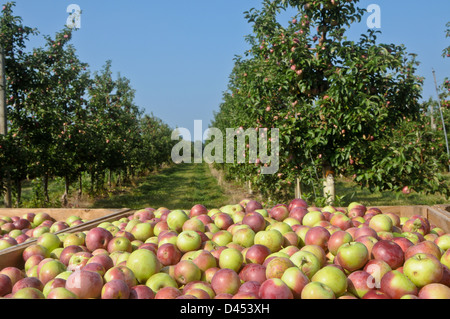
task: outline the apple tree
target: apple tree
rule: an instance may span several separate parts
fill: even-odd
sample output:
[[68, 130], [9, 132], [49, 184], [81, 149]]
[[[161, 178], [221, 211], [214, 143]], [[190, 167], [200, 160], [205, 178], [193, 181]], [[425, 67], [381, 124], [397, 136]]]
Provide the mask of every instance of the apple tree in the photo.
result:
[[[246, 17], [253, 26], [253, 33], [247, 37], [251, 48], [243, 57], [238, 57], [229, 85], [230, 94], [221, 109], [215, 120], [226, 118], [225, 112], [234, 113], [227, 125], [235, 118], [234, 127], [280, 128], [280, 171], [273, 175], [260, 175], [253, 167], [253, 175], [258, 188], [267, 194], [283, 196], [282, 190], [299, 183], [308, 183], [317, 194], [322, 187], [325, 199], [335, 200], [334, 177], [341, 175], [351, 176], [362, 186], [381, 191], [401, 189], [406, 182], [414, 186], [427, 177], [431, 182], [423, 186], [423, 190], [446, 192], [441, 178], [435, 174], [434, 166], [427, 161], [416, 162], [410, 153], [384, 147], [392, 130], [405, 121], [417, 119], [421, 115], [420, 103], [422, 79], [415, 74], [418, 63], [414, 55], [409, 54], [403, 45], [377, 43], [377, 32], [369, 30], [356, 40], [348, 39], [347, 34], [349, 27], [363, 18], [365, 10], [356, 6], [357, 1], [324, 0], [320, 1], [301, 1], [265, 0], [261, 10], [252, 9], [246, 13]], [[295, 11], [294, 17], [288, 22], [280, 22], [280, 14], [287, 10]], [[240, 171], [241, 177], [249, 174], [244, 165], [230, 165]], [[400, 158], [398, 164], [392, 165], [391, 157]], [[409, 166], [407, 170], [402, 169], [404, 161], [408, 161]], [[324, 187], [317, 184], [317, 180], [324, 180]]]

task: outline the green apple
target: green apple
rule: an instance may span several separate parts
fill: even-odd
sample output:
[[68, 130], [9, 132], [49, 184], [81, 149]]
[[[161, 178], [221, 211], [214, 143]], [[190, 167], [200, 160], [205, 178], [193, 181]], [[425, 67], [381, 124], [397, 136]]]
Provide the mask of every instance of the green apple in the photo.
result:
[[152, 275], [160, 271], [161, 266], [157, 258], [153, 252], [149, 250], [145, 249], [139, 249], [132, 252], [129, 256], [126, 262], [126, 267], [132, 270], [136, 278], [139, 283], [144, 284]]
[[37, 238], [37, 244], [41, 245], [45, 247], [46, 247], [49, 252], [52, 252], [54, 249], [59, 248], [63, 245], [60, 239], [56, 234], [50, 233], [45, 233], [43, 234]]
[[317, 256], [312, 253], [308, 251], [302, 251], [300, 250], [292, 255], [290, 258], [294, 265], [298, 267], [310, 280], [316, 272], [321, 269], [321, 263]]
[[317, 223], [321, 221], [325, 221], [326, 220], [324, 215], [321, 212], [317, 211], [313, 211], [309, 212], [303, 217], [302, 224], [303, 225], [307, 226], [312, 227]]
[[263, 245], [269, 248], [269, 250], [273, 253], [278, 251], [281, 249], [284, 242], [284, 238], [281, 233], [277, 230], [273, 229], [274, 230], [269, 230], [261, 231], [255, 234], [254, 240], [254, 244], [258, 244]]
[[324, 267], [315, 273], [311, 280], [313, 282], [319, 282], [331, 288], [334, 293], [336, 297], [339, 297], [345, 293], [347, 289], [348, 285], [347, 277], [344, 272], [337, 267], [330, 265]]
[[445, 252], [446, 251], [449, 249], [450, 249], [450, 234], [444, 234], [435, 239], [435, 241], [434, 241], [438, 246], [441, 249]]
[[146, 281], [145, 285], [152, 289], [156, 294], [160, 289], [161, 289], [165, 287], [171, 287], [178, 288], [178, 285], [175, 279], [168, 274], [166, 273], [160, 272], [153, 275]]
[[287, 269], [286, 269], [283, 274], [281, 278], [281, 279], [291, 290], [295, 299], [300, 299], [301, 297], [301, 293], [304, 288], [310, 281], [308, 277], [297, 267], [291, 267]]
[[128, 221], [127, 220], [126, 225], [124, 229], [125, 231], [131, 233], [132, 229], [138, 224], [142, 222], [138, 219], [133, 219]]
[[383, 214], [379, 214], [372, 217], [369, 222], [369, 227], [373, 229], [377, 232], [391, 232], [393, 225], [392, 219], [387, 215]]
[[135, 238], [136, 240], [140, 240], [144, 242], [149, 238], [153, 236], [154, 236], [153, 227], [153, 225], [149, 223], [142, 222], [137, 224], [132, 228], [131, 233]]
[[286, 223], [283, 220], [282, 222], [278, 221], [276, 222], [275, 222], [269, 226], [268, 226], [267, 230], [277, 230], [283, 235], [286, 233], [291, 232], [293, 231], [290, 225]]
[[43, 264], [39, 269], [38, 274], [38, 278], [44, 285], [51, 280], [52, 280], [58, 275], [63, 272], [67, 270], [65, 265], [63, 263], [58, 260], [53, 259]]
[[215, 233], [214, 233], [212, 237], [212, 241], [216, 244], [220, 246], [225, 246], [229, 243], [233, 241], [233, 236], [229, 231], [225, 230], [220, 230]]
[[232, 248], [226, 248], [220, 253], [219, 258], [219, 266], [221, 269], [226, 268], [231, 269], [238, 273], [242, 266], [244, 261], [242, 253], [238, 249]]
[[339, 265], [343, 267], [347, 271], [351, 272], [362, 269], [366, 264], [370, 258], [369, 253], [367, 247], [363, 243], [357, 242], [350, 242], [342, 245], [339, 248], [336, 255], [336, 259]]
[[167, 219], [166, 221], [169, 228], [169, 229], [177, 231], [179, 234], [182, 230], [182, 228], [184, 224], [188, 219], [189, 221], [189, 216], [182, 210], [173, 210], [167, 215]]
[[81, 221], [82, 220], [81, 217], [74, 215], [72, 215], [68, 217], [67, 216], [66, 220], [65, 220], [68, 225], [71, 226], [74, 221], [79, 220]]
[[403, 266], [403, 272], [418, 288], [422, 288], [426, 285], [433, 283], [438, 283], [442, 280], [443, 274], [443, 267], [439, 259], [432, 255], [423, 253], [419, 253], [414, 255], [406, 260]]
[[336, 299], [336, 297], [332, 289], [325, 284], [324, 284], [320, 282], [311, 282], [307, 284], [306, 284], [301, 293], [301, 299], [306, 299], [304, 300], [311, 299], [315, 300], [320, 299]]
[[254, 244], [254, 239], [256, 234], [252, 229], [248, 227], [245, 227], [238, 230], [233, 234], [232, 241], [237, 244], [245, 248], [250, 247]]
[[72, 245], [81, 246], [85, 245], [85, 240], [86, 236], [85, 233], [81, 232], [77, 232], [75, 233], [70, 234], [64, 239], [63, 244], [63, 246], [64, 248]]
[[195, 231], [191, 230], [186, 230], [188, 231], [183, 231], [177, 236], [176, 245], [179, 250], [183, 253], [194, 251], [200, 249], [202, 242], [201, 236]]

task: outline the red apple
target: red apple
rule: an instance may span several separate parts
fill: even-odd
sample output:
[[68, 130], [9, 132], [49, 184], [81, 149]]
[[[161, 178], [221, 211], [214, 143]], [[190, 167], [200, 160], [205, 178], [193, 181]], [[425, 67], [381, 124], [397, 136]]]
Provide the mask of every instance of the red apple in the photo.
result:
[[96, 263], [101, 265], [104, 267], [105, 271], [107, 271], [114, 266], [114, 262], [112, 258], [111, 258], [109, 254], [96, 254], [98, 255], [93, 255], [88, 261], [86, 265], [90, 264], [91, 263]]
[[393, 299], [399, 299], [405, 295], [417, 295], [418, 291], [416, 285], [404, 274], [397, 270], [393, 270], [388, 272], [381, 278], [380, 289], [383, 292]]
[[291, 290], [281, 279], [277, 278], [271, 278], [263, 282], [259, 290], [259, 297], [262, 299], [282, 299], [280, 300], [295, 299]]
[[406, 260], [415, 255], [419, 253], [423, 253], [432, 255], [439, 259], [442, 257], [440, 249], [434, 242], [428, 241], [422, 241], [408, 248], [405, 253], [405, 260]]
[[13, 285], [12, 281], [10, 277], [4, 274], [0, 274], [0, 297], [4, 297], [6, 295], [10, 294], [12, 291]]
[[325, 228], [321, 226], [315, 226], [308, 230], [305, 237], [305, 244], [308, 245], [315, 245], [320, 246], [325, 252], [328, 248], [328, 241], [331, 236], [329, 231]]
[[101, 291], [101, 299], [129, 299], [130, 293], [130, 289], [128, 285], [122, 280], [118, 279], [114, 280], [112, 280], [104, 284]]
[[144, 285], [137, 285], [130, 288], [130, 292], [129, 299], [155, 299], [155, 293], [148, 286]]
[[24, 278], [25, 278], [25, 273], [20, 269], [16, 267], [10, 266], [11, 267], [7, 267], [1, 270], [0, 273], [9, 277], [13, 285], [18, 281]]
[[178, 288], [168, 286], [161, 289], [157, 292], [154, 298], [155, 299], [175, 299], [183, 294], [182, 293]]
[[288, 217], [289, 215], [289, 211], [287, 207], [283, 205], [275, 205], [269, 212], [269, 216], [276, 220], [277, 221], [282, 221]]
[[295, 265], [289, 258], [285, 257], [275, 257], [267, 264], [266, 269], [266, 278], [269, 279], [273, 278], [277, 278], [281, 279], [284, 273], [288, 268], [295, 267]]
[[362, 299], [393, 299], [388, 296], [388, 295], [383, 292], [382, 292], [379, 290], [370, 290], [370, 291], [366, 293]]
[[291, 211], [295, 208], [299, 207], [304, 208], [308, 208], [308, 205], [306, 201], [302, 199], [298, 198], [296, 198], [291, 201], [288, 206], [288, 210]]
[[12, 288], [12, 294], [14, 294], [18, 291], [24, 288], [29, 288], [29, 287], [38, 289], [38, 290], [42, 291], [44, 287], [44, 285], [38, 278], [34, 277], [25, 277], [14, 284]]
[[111, 268], [107, 271], [106, 272], [103, 278], [104, 278], [105, 282], [108, 282], [112, 280], [119, 279], [124, 281], [130, 288], [136, 286], [138, 283], [135, 275], [132, 270], [127, 267], [124, 265], [119, 265]]
[[239, 276], [235, 271], [230, 269], [225, 268], [217, 271], [214, 275], [211, 281], [211, 285], [216, 295], [222, 294], [223, 293], [227, 293], [233, 295], [237, 293], [239, 289], [241, 284]]
[[310, 281], [308, 277], [297, 267], [292, 267], [285, 270], [281, 278], [281, 279], [290, 289], [293, 295], [294, 299], [301, 299], [301, 294], [304, 288]]
[[208, 213], [208, 209], [203, 205], [201, 204], [197, 204], [193, 206], [190, 211], [190, 217], [192, 217], [206, 214]]
[[263, 209], [263, 207], [261, 203], [255, 200], [249, 200], [245, 207], [245, 211], [246, 213], [253, 212], [256, 210], [261, 209]]
[[438, 283], [431, 283], [421, 288], [418, 295], [420, 300], [421, 299], [450, 299], [450, 287], [448, 287], [442, 284]]
[[250, 212], [245, 215], [241, 223], [247, 225], [256, 233], [265, 229], [266, 227], [266, 221], [262, 215], [256, 212]]
[[239, 273], [239, 276], [242, 281], [245, 282], [251, 281], [260, 283], [261, 284], [267, 279], [266, 276], [266, 267], [260, 264], [252, 263], [248, 263], [243, 267]]
[[331, 235], [328, 241], [328, 245], [327, 247], [329, 252], [330, 252], [334, 255], [336, 255], [339, 248], [341, 246], [346, 243], [352, 242], [353, 240], [352, 236], [347, 232], [342, 230], [338, 231], [337, 231], [332, 234]]
[[177, 246], [171, 243], [166, 243], [158, 247], [157, 253], [157, 257], [163, 266], [173, 265], [177, 264], [180, 260], [182, 256], [182, 255], [181, 251], [177, 248]]
[[380, 259], [384, 261], [394, 270], [402, 266], [405, 259], [405, 255], [402, 249], [399, 245], [392, 241], [384, 240], [380, 240], [373, 246], [371, 254], [373, 259]]
[[372, 283], [373, 279], [372, 275], [367, 272], [363, 270], [358, 270], [360, 271], [355, 271], [348, 275], [348, 286], [347, 291], [351, 293], [360, 299], [371, 290], [376, 289]]
[[75, 270], [67, 279], [65, 288], [75, 294], [78, 298], [82, 299], [99, 298], [101, 295], [103, 284], [103, 278], [96, 272], [80, 270]]

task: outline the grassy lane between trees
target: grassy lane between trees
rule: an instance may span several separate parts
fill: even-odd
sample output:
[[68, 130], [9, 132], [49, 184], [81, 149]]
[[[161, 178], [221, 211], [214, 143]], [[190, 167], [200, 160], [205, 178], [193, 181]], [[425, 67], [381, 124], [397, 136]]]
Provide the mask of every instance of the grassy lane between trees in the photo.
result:
[[124, 194], [117, 195], [113, 195], [108, 198], [97, 200], [93, 205], [94, 208], [113, 208], [124, 207], [137, 209], [147, 207], [166, 207], [170, 209], [189, 209], [196, 204], [200, 203], [209, 208], [219, 207], [232, 202], [231, 196], [227, 195], [228, 192], [218, 185], [214, 177], [210, 173], [207, 164], [183, 164], [170, 167], [163, 170], [157, 174], [148, 176], [141, 180], [137, 186]]

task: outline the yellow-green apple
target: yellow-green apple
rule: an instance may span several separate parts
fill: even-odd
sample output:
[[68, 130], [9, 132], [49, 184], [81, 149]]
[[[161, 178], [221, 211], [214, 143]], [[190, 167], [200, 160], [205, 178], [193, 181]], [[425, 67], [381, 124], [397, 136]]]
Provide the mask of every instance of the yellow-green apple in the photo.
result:
[[133, 271], [129, 268], [123, 265], [119, 265], [113, 267], [106, 271], [105, 275], [103, 277], [106, 283], [114, 279], [118, 279], [122, 280], [127, 283], [127, 284], [130, 288], [137, 285], [138, 283], [135, 275]]
[[341, 231], [337, 231], [332, 234], [331, 235], [328, 241], [327, 248], [329, 252], [335, 256], [336, 255], [339, 248], [341, 246], [346, 243], [349, 243], [353, 241], [353, 240], [352, 236], [347, 232], [342, 230]]
[[440, 261], [442, 264], [450, 268], [450, 249], [446, 250], [442, 255]]
[[130, 294], [129, 299], [155, 299], [155, 292], [153, 292], [150, 288], [145, 285], [137, 285], [130, 288]]
[[450, 234], [443, 234], [445, 235], [438, 236], [434, 241], [435, 244], [445, 252], [446, 251], [449, 249], [450, 249]]
[[372, 275], [367, 272], [363, 270], [359, 270], [353, 272], [348, 275], [348, 284], [347, 291], [351, 293], [355, 296], [359, 298], [363, 298], [365, 294], [371, 290], [375, 289], [375, 286], [371, 283], [373, 283], [373, 279]]
[[218, 267], [214, 267], [207, 269], [202, 275], [202, 280], [208, 283], [211, 283], [211, 281], [214, 275], [220, 268]]
[[50, 299], [63, 300], [78, 299], [77, 295], [73, 293], [64, 287], [56, 287], [49, 291], [48, 295], [46, 297], [46, 299], [52, 300]]
[[281, 249], [284, 242], [284, 238], [280, 232], [277, 230], [273, 229], [271, 230], [256, 232], [254, 240], [254, 244], [257, 244], [264, 245], [270, 249], [271, 253], [277, 252]]
[[66, 236], [63, 241], [63, 247], [66, 247], [74, 245], [77, 246], [84, 246], [85, 244], [85, 239], [86, 235], [82, 232], [75, 232], [77, 233], [72, 233]]
[[444, 285], [439, 283], [431, 283], [421, 288], [418, 295], [420, 300], [421, 299], [450, 299], [450, 287]]
[[294, 299], [300, 299], [303, 289], [310, 281], [308, 277], [297, 267], [291, 267], [287, 269], [286, 269], [283, 274], [281, 278], [281, 279], [290, 289], [293, 295]]
[[45, 299], [43, 292], [35, 288], [31, 287], [27, 287], [19, 290], [17, 292], [13, 294], [12, 298], [15, 299]]
[[47, 220], [50, 221], [54, 221], [54, 220], [48, 213], [44, 212], [40, 212], [36, 213], [33, 219], [33, 223], [35, 226], [36, 227], [40, 225], [45, 221]]
[[443, 228], [437, 227], [436, 226], [434, 227], [430, 230], [430, 233], [435, 234], [439, 236], [445, 235], [446, 234], [445, 230], [441, 229]]
[[58, 236], [52, 233], [47, 233], [43, 234], [37, 238], [36, 243], [46, 248], [50, 252], [51, 252], [55, 249], [61, 247], [62, 243]]
[[348, 285], [347, 278], [344, 272], [338, 268], [333, 266], [325, 266], [314, 274], [314, 275], [311, 279], [312, 282], [319, 282], [327, 286], [332, 289], [332, 290], [337, 298], [346, 292]]
[[158, 260], [156, 256], [152, 251], [145, 249], [139, 249], [132, 252], [129, 256], [126, 262], [126, 266], [133, 271], [138, 282], [139, 283], [144, 283], [155, 273], [159, 272], [161, 265]]
[[241, 285], [241, 281], [238, 274], [234, 270], [226, 268], [224, 268], [217, 271], [214, 275], [211, 280], [211, 286], [215, 293], [217, 295], [225, 293], [233, 295], [237, 293]]
[[231, 269], [238, 273], [242, 266], [244, 259], [243, 261], [243, 256], [241, 252], [237, 249], [233, 248], [225, 248], [220, 254], [219, 258], [219, 262], [218, 264], [221, 269], [226, 268]]
[[259, 297], [262, 299], [279, 299], [283, 300], [294, 299], [293, 293], [289, 287], [281, 279], [277, 278], [271, 278], [262, 283], [259, 292]]
[[382, 231], [389, 232], [392, 230], [393, 224], [392, 219], [388, 216], [384, 214], [379, 214], [372, 217], [369, 222], [369, 227], [375, 230], [377, 233]]
[[326, 221], [326, 219], [322, 212], [318, 211], [310, 211], [304, 216], [302, 220], [302, 224], [306, 226], [312, 227], [317, 223], [321, 221]]
[[322, 247], [317, 245], [305, 245], [299, 250], [303, 251], [307, 251], [312, 253], [317, 257], [321, 264], [321, 267], [325, 266], [327, 262], [327, 258], [326, 253]]
[[422, 241], [412, 246], [406, 250], [405, 255], [405, 260], [406, 260], [418, 253], [422, 253], [429, 254], [434, 256], [438, 259], [440, 259], [442, 255], [441, 251], [438, 245], [437, 246], [434, 242], [428, 241]]
[[265, 229], [268, 230], [278, 230], [283, 236], [285, 233], [292, 232], [292, 229], [290, 225], [282, 221], [276, 221], [274, 222]]
[[305, 299], [306, 300], [311, 299], [315, 300], [320, 299], [336, 299], [336, 297], [332, 289], [325, 284], [324, 284], [320, 282], [311, 282], [307, 284], [306, 284], [302, 291], [301, 295], [301, 299]]
[[317, 257], [312, 253], [308, 251], [304, 251], [300, 250], [292, 255], [290, 258], [294, 265], [298, 267], [310, 280], [314, 274], [321, 268], [321, 263]]
[[172, 210], [167, 216], [167, 220], [166, 220], [169, 227], [169, 229], [179, 232], [181, 232], [183, 224], [189, 219], [189, 216], [182, 210]]
[[132, 247], [131, 242], [128, 238], [119, 236], [114, 236], [108, 243], [107, 248], [106, 248], [109, 253], [111, 253], [115, 251], [126, 251], [131, 253], [132, 251]]
[[176, 244], [177, 248], [183, 253], [194, 251], [200, 249], [202, 242], [201, 236], [196, 232], [192, 230], [185, 230], [187, 231], [182, 231], [177, 237]]
[[370, 256], [368, 250], [365, 245], [359, 242], [351, 242], [342, 245], [338, 250], [335, 259], [339, 265], [349, 272], [351, 272], [362, 269], [368, 261]]
[[212, 299], [215, 297], [215, 293], [213, 289], [212, 288], [211, 284], [203, 281], [194, 281], [185, 285], [182, 291], [183, 295], [188, 293], [192, 290], [194, 289], [198, 289], [202, 290], [208, 294], [207, 298], [205, 299]]
[[160, 221], [156, 223], [153, 230], [155, 236], [159, 236], [162, 231], [167, 230], [169, 229], [168, 225], [166, 221]]
[[178, 285], [175, 279], [167, 273], [160, 272], [153, 275], [149, 278], [145, 284], [147, 286], [154, 292], [156, 293], [160, 290], [165, 287], [173, 287], [178, 288]]
[[380, 286], [380, 290], [386, 294], [393, 299], [399, 299], [405, 295], [417, 295], [418, 291], [416, 286], [406, 275], [401, 272], [397, 270], [393, 270], [386, 273], [381, 279]]
[[133, 227], [130, 232], [134, 237], [135, 239], [140, 240], [144, 242], [145, 241], [149, 238], [153, 236], [154, 236], [153, 227], [154, 227], [151, 223], [141, 222], [140, 222]]
[[82, 219], [81, 217], [74, 215], [70, 215], [72, 216], [68, 216], [65, 221], [69, 226], [72, 226], [73, 222], [77, 220], [81, 221]]
[[103, 285], [103, 279], [98, 273], [90, 271], [76, 270], [67, 278], [65, 288], [75, 294], [80, 299], [88, 299], [93, 298], [95, 299], [100, 298]]
[[39, 267], [38, 272], [38, 278], [44, 285], [49, 281], [53, 279], [59, 274], [62, 272], [66, 271], [66, 267], [63, 263], [58, 260], [53, 259], [43, 264], [42, 267]]
[[233, 234], [232, 241], [242, 246], [243, 247], [249, 247], [253, 245], [254, 243], [254, 238], [256, 234], [250, 227], [245, 227], [238, 230]]
[[158, 245], [160, 246], [163, 244], [167, 243], [171, 243], [176, 245], [178, 234], [176, 231], [169, 230], [161, 232], [158, 236]]
[[374, 244], [372, 249], [371, 254], [372, 259], [380, 259], [384, 261], [394, 270], [402, 266], [404, 262], [405, 258], [405, 254], [402, 249], [399, 245], [392, 241], [386, 240], [381, 240]]
[[443, 276], [443, 269], [442, 265], [439, 260], [433, 255], [423, 253], [419, 253], [414, 255], [406, 260], [403, 266], [403, 272], [416, 286], [420, 288], [428, 284], [435, 283], [439, 283]]

